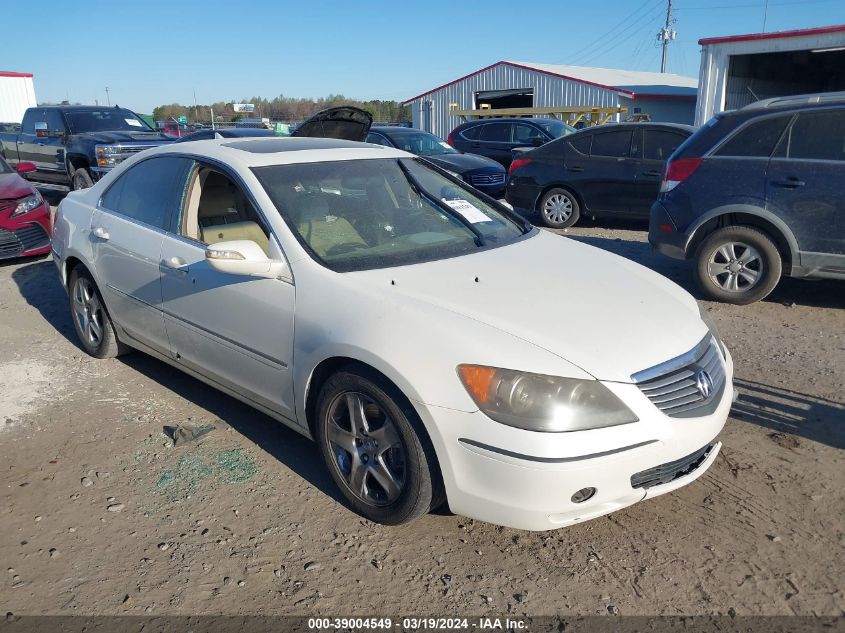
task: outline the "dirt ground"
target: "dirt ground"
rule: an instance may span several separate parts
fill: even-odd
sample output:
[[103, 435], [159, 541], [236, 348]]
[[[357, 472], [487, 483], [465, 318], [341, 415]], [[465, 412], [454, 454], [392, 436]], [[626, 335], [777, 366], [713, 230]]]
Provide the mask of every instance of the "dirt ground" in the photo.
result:
[[[365, 522], [342, 505], [312, 443], [240, 403], [138, 352], [109, 362], [88, 358], [76, 345], [65, 294], [50, 258], [0, 264], [0, 607], [16, 614], [329, 614], [333, 615], [580, 614], [845, 614], [845, 283], [785, 281], [767, 301], [744, 307], [705, 303], [736, 359], [736, 385], [742, 395], [722, 436], [724, 449], [711, 470], [689, 487], [585, 524], [548, 533], [521, 532], [442, 513], [396, 529]], [[567, 235], [651, 266], [695, 293], [689, 266], [650, 253], [641, 225], [576, 227]], [[162, 432], [163, 426], [185, 422], [217, 426], [196, 443], [173, 448]], [[560, 271], [562, 288], [578, 270]]]

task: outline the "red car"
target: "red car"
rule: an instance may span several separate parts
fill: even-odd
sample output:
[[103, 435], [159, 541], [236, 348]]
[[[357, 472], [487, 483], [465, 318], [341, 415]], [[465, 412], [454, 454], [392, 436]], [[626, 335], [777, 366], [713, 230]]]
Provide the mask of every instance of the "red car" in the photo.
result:
[[14, 170], [0, 156], [0, 260], [24, 256], [40, 255], [49, 253], [51, 229], [50, 214], [50, 206], [26, 179], [22, 178], [19, 174], [35, 171], [36, 165], [30, 162], [19, 162]]

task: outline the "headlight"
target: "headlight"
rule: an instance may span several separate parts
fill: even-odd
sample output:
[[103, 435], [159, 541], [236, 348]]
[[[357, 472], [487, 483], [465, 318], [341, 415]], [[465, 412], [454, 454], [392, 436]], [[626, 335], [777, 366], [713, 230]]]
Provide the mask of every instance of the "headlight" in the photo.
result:
[[117, 155], [122, 154], [122, 147], [111, 145], [95, 145], [95, 154], [97, 161], [97, 165], [101, 167], [113, 167], [126, 157]]
[[43, 204], [43, 199], [40, 194], [36, 192], [20, 201], [14, 211], [10, 215], [9, 217], [14, 217], [19, 216], [34, 210]]
[[546, 432], [565, 432], [608, 427], [635, 422], [639, 420], [618, 397], [598, 381], [565, 378], [476, 365], [459, 365], [458, 374], [465, 388], [483, 413], [500, 423], [528, 430]]

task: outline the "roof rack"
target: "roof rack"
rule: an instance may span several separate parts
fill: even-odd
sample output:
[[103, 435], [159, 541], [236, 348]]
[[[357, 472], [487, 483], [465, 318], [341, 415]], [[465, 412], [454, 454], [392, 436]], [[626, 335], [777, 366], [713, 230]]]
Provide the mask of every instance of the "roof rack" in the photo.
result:
[[742, 110], [751, 110], [778, 107], [786, 107], [800, 105], [805, 105], [820, 104], [845, 101], [845, 91], [831, 92], [775, 97], [754, 102], [743, 107]]

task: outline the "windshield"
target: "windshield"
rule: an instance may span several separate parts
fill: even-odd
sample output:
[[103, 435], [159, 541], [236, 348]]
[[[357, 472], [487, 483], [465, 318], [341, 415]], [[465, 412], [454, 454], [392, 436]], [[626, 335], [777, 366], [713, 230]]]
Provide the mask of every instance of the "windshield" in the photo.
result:
[[145, 122], [132, 112], [125, 109], [105, 108], [100, 110], [70, 110], [65, 113], [71, 132], [77, 134], [91, 132], [116, 131], [135, 131], [148, 132], [153, 131]]
[[340, 272], [397, 266], [457, 256], [510, 243], [533, 230], [530, 224], [523, 223], [504, 208], [496, 208], [433, 169], [414, 159], [371, 159], [351, 161], [339, 161], [260, 167], [253, 170], [289, 227], [316, 259], [331, 269]]
[[554, 138], [560, 138], [576, 131], [576, 129], [555, 119], [544, 119], [540, 120], [535, 120], [535, 122]]
[[455, 154], [459, 152], [438, 137], [432, 134], [420, 131], [421, 132], [405, 133], [407, 132], [389, 134], [390, 139], [398, 149], [421, 156], [429, 156], [443, 154]]

